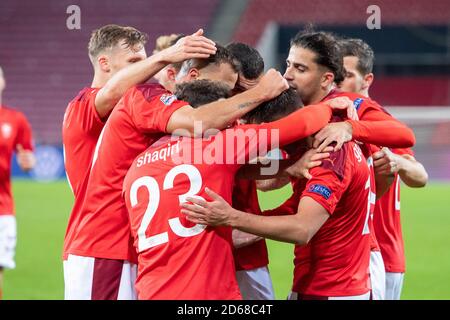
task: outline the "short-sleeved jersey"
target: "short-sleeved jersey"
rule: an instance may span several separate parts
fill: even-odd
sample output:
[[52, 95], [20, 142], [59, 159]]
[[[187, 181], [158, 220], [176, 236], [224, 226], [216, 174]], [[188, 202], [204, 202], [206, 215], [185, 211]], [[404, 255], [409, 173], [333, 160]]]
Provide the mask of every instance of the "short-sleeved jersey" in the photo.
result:
[[[264, 238], [252, 244], [234, 249], [235, 266], [237, 271], [244, 270], [250, 270], [266, 266], [269, 264], [267, 246]], [[256, 183], [254, 180], [236, 179], [233, 190], [232, 205], [234, 209], [255, 214], [261, 214], [261, 210], [259, 204]]]
[[19, 144], [26, 150], [33, 150], [32, 135], [31, 127], [23, 113], [4, 106], [0, 105], [0, 215], [11, 215], [15, 214], [14, 204], [12, 195], [10, 178], [11, 176], [11, 164], [13, 152], [17, 150]]
[[[138, 254], [138, 275], [136, 287], [140, 299], [239, 299], [240, 295], [235, 278], [235, 269], [232, 251], [231, 227], [212, 228], [188, 223], [180, 213], [180, 203], [184, 202], [187, 196], [198, 196], [206, 198], [204, 190], [206, 186], [218, 193], [231, 204], [235, 173], [240, 166], [259, 156], [264, 156], [268, 150], [303, 138], [315, 132], [326, 124], [331, 114], [331, 110], [321, 105], [315, 107], [304, 108], [283, 119], [274, 122], [257, 125], [244, 125], [224, 130], [207, 139], [176, 138], [176, 141], [166, 142], [162, 140], [137, 157], [128, 172], [124, 182], [124, 196], [130, 219], [132, 235]], [[314, 125], [308, 121], [309, 117], [316, 117]]]
[[67, 179], [74, 195], [74, 204], [69, 219], [64, 242], [63, 257], [67, 258], [67, 248], [70, 246], [74, 232], [79, 223], [80, 217], [79, 210], [83, 202], [86, 191], [87, 183], [92, 163], [93, 154], [99, 137], [105, 123], [99, 116], [95, 107], [95, 99], [97, 94], [100, 89], [87, 87], [80, 91], [79, 93], [68, 105], [65, 112], [62, 127], [62, 134], [65, 166]]
[[[367, 97], [356, 93], [344, 92], [337, 90], [332, 90], [328, 96], [324, 100], [340, 97], [347, 97], [352, 100], [356, 109], [360, 120], [379, 121], [388, 120], [394, 123], [399, 121], [394, 118], [382, 107], [376, 102]], [[371, 146], [367, 144], [363, 147], [363, 153], [367, 159], [372, 177], [373, 192], [369, 200], [371, 213], [369, 222], [370, 234], [370, 245], [371, 251], [380, 251], [377, 235], [374, 229], [373, 223], [374, 217], [376, 214], [374, 205], [376, 197], [375, 188], [375, 178], [372, 155], [377, 146]], [[386, 127], [385, 130], [381, 130], [377, 131], [377, 139], [381, 146], [383, 142], [388, 141], [392, 143], [392, 137], [396, 138], [397, 132], [399, 140], [404, 135], [402, 130], [397, 130], [395, 133], [391, 132], [390, 127]], [[356, 135], [359, 137], [367, 137], [365, 130], [370, 131], [371, 124], [367, 124], [359, 129], [360, 121], [351, 121], [352, 125], [357, 131]]]
[[179, 100], [161, 86], [153, 84], [145, 84], [130, 88], [121, 99], [111, 114], [101, 133], [94, 152], [91, 170], [87, 184], [85, 199], [80, 209], [80, 221], [67, 252], [77, 255], [111, 259], [134, 260], [129, 228], [129, 223], [125, 206], [121, 195], [123, 180], [128, 169], [135, 157], [162, 136], [172, 113], [188, 103]]
[[325, 208], [330, 215], [329, 218], [313, 237], [307, 245], [295, 247], [293, 291], [306, 295], [323, 296], [347, 296], [364, 294], [370, 290], [369, 277], [370, 235], [369, 224], [369, 197], [372, 180], [366, 160], [359, 146], [353, 142], [348, 142], [340, 151], [332, 153], [329, 159], [324, 160], [321, 166], [309, 169], [312, 176], [310, 180], [298, 180], [293, 183], [293, 194], [286, 202], [276, 209], [264, 211], [264, 215], [272, 215], [293, 214], [297, 213], [299, 202], [302, 197], [311, 197]]
[[[400, 177], [396, 173], [393, 183], [386, 193], [379, 199], [377, 201], [375, 205], [374, 226], [384, 263], [387, 272], [405, 273], [405, 262], [404, 245], [402, 233], [400, 211]], [[410, 149], [393, 149], [392, 151], [397, 154], [406, 154], [413, 155], [413, 151]]]

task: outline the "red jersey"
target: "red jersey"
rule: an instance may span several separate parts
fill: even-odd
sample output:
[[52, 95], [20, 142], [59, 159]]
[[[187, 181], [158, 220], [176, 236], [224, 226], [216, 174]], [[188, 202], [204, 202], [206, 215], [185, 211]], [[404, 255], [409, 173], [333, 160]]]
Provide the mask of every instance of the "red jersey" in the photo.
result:
[[[131, 231], [138, 254], [138, 277], [136, 281], [136, 288], [140, 299], [241, 299], [235, 276], [231, 227], [210, 228], [203, 225], [192, 225], [180, 213], [180, 205], [188, 196], [207, 197], [203, 189], [207, 186], [222, 196], [227, 202], [231, 202], [235, 174], [239, 167], [253, 159], [266, 153], [269, 146], [274, 147], [273, 142], [283, 145], [305, 137], [315, 132], [328, 122], [332, 110], [321, 105], [302, 109], [283, 119], [273, 122], [260, 125], [244, 125], [223, 131], [208, 139], [195, 139], [179, 137], [170, 142], [168, 137], [161, 140], [139, 156], [133, 163], [124, 181], [124, 196], [130, 217]], [[316, 120], [313, 125], [312, 118]]]
[[79, 211], [84, 199], [93, 156], [96, 144], [105, 122], [100, 118], [95, 107], [95, 101], [96, 95], [100, 89], [87, 87], [80, 91], [78, 95], [69, 103], [66, 109], [62, 126], [62, 134], [65, 166], [67, 179], [72, 191], [74, 195], [74, 204], [69, 219], [64, 242], [63, 257], [67, 259], [67, 249], [70, 245], [73, 237], [74, 232], [79, 223], [80, 217]]
[[[360, 121], [348, 120], [353, 128], [353, 138], [356, 140], [364, 139], [366, 143], [370, 143], [374, 145], [383, 146], [400, 147], [409, 147], [413, 145], [416, 140], [412, 131], [398, 120], [394, 118], [382, 107], [376, 102], [367, 97], [356, 93], [344, 92], [336, 90], [332, 90], [328, 96], [323, 99], [326, 100], [344, 96], [352, 100], [359, 116]], [[371, 251], [380, 251], [380, 247], [377, 238], [377, 234], [374, 230], [373, 220], [376, 214], [374, 205], [375, 205], [376, 194], [374, 193], [369, 200], [371, 213], [369, 222], [370, 234]], [[376, 148], [375, 146], [370, 147], [368, 144], [363, 150], [369, 164], [373, 178], [373, 183], [375, 183], [373, 163], [371, 156]]]
[[337, 90], [333, 90], [322, 100], [327, 100], [338, 97], [347, 97], [352, 100], [359, 116], [359, 121], [351, 120], [347, 120], [353, 126], [353, 138], [356, 140], [364, 140], [364, 142], [376, 145], [397, 148], [405, 148], [412, 147], [415, 142], [415, 137], [413, 131], [405, 125], [393, 117], [382, 107], [376, 102], [367, 97], [355, 93], [343, 92]]
[[[400, 211], [400, 178], [397, 173], [393, 183], [386, 193], [381, 198], [377, 200], [375, 207], [374, 224], [375, 231], [378, 241], [385, 266], [386, 272], [396, 272], [405, 273], [405, 263], [404, 244], [402, 234]], [[414, 155], [411, 149], [394, 149], [393, 152], [397, 154], [407, 154]]]
[[80, 221], [67, 252], [75, 255], [134, 261], [134, 257], [129, 229], [129, 223], [126, 208], [121, 195], [123, 180], [129, 167], [136, 156], [161, 137], [173, 112], [188, 103], [176, 100], [176, 97], [159, 85], [155, 84], [145, 84], [133, 87], [125, 93], [111, 114], [100, 136], [94, 153], [91, 171], [88, 179], [85, 198], [79, 210]]
[[328, 211], [330, 217], [318, 231], [307, 245], [295, 247], [293, 291], [304, 295], [323, 296], [345, 296], [360, 295], [366, 293], [370, 290], [369, 274], [370, 240], [369, 220], [370, 216], [369, 197], [372, 181], [369, 168], [362, 152], [358, 145], [353, 142], [349, 142], [339, 151], [332, 153], [329, 159], [324, 159], [321, 166], [310, 169], [312, 177], [309, 181], [305, 179], [297, 180], [293, 185], [293, 194], [286, 202], [276, 209], [264, 211], [264, 215], [297, 214], [300, 198], [307, 196], [313, 198]]
[[13, 152], [17, 150], [18, 145], [22, 145], [23, 149], [28, 150], [33, 150], [31, 127], [23, 113], [4, 106], [0, 105], [0, 185], [0, 215], [14, 215], [15, 213], [14, 204], [12, 194], [10, 176], [11, 178], [11, 163]]
[[368, 223], [370, 213], [368, 199], [370, 195], [371, 175], [364, 156], [360, 148], [355, 143], [351, 142], [345, 145], [342, 150], [332, 154], [328, 161], [324, 160], [322, 166], [311, 169], [312, 178], [307, 181], [300, 198], [307, 196], [312, 198], [322, 205], [331, 216], [318, 231], [307, 245], [295, 247], [295, 262], [293, 291], [306, 295], [327, 296], [350, 296], [364, 294], [370, 290], [369, 275], [370, 244]]
[[[234, 249], [234, 255], [236, 270], [250, 270], [266, 266], [269, 264], [267, 247], [264, 238], [252, 244]], [[235, 209], [254, 214], [261, 214], [261, 210], [259, 204], [256, 184], [255, 180], [236, 179], [233, 190], [232, 205]]]

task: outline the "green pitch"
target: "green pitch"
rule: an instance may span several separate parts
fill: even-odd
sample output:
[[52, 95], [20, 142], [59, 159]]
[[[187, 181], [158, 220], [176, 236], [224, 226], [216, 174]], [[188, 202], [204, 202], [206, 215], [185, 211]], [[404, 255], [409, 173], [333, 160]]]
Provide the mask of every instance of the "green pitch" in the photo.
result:
[[[18, 226], [18, 243], [16, 253], [16, 269], [5, 271], [4, 288], [4, 299], [63, 299], [63, 279], [61, 255], [63, 239], [68, 218], [73, 200], [70, 190], [65, 182], [60, 182], [45, 184], [26, 181], [15, 181], [13, 185], [15, 195]], [[448, 247], [450, 240], [450, 184], [431, 184], [424, 189], [414, 189], [402, 188], [402, 215], [407, 258], [407, 271], [404, 282], [403, 299], [450, 299], [450, 251]], [[270, 269], [276, 293], [277, 299], [285, 299], [290, 289], [292, 277], [293, 246], [270, 241], [269, 245], [270, 259]], [[291, 190], [287, 188], [273, 192], [260, 194], [261, 204], [264, 209], [274, 207], [283, 202]]]

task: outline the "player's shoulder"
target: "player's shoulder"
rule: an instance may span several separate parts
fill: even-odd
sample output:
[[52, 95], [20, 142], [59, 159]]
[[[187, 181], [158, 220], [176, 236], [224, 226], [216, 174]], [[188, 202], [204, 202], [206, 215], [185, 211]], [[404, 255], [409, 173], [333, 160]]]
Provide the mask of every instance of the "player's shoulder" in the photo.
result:
[[96, 94], [101, 88], [84, 87], [82, 90], [80, 90], [78, 94], [74, 97], [69, 104], [72, 104], [78, 102], [84, 101], [88, 99], [92, 96]]
[[352, 99], [355, 108], [359, 111], [360, 108], [371, 106], [373, 107], [382, 108], [380, 104], [374, 100], [369, 97], [357, 93], [349, 92], [337, 91], [335, 96], [333, 97], [348, 97], [351, 101]]
[[331, 152], [329, 158], [322, 160], [322, 164], [319, 166], [311, 169], [310, 171], [313, 176], [318, 173], [327, 174], [332, 174], [337, 177], [341, 181], [346, 180], [356, 172], [360, 166], [367, 167], [366, 162], [366, 156], [357, 143], [351, 141], [344, 144], [341, 149], [337, 151]]
[[346, 161], [348, 161], [349, 148], [351, 143], [347, 143], [339, 150], [331, 152], [329, 158], [323, 159], [322, 164], [318, 167], [318, 170], [323, 171], [333, 172], [338, 178], [338, 179], [342, 181], [345, 175], [346, 165]]
[[145, 100], [149, 101], [155, 99], [153, 98], [159, 97], [164, 95], [168, 97], [173, 97], [173, 99], [176, 99], [176, 96], [159, 84], [155, 83], [146, 83], [144, 84], [140, 84], [135, 86], [131, 88], [127, 91], [126, 95], [134, 95], [137, 93], [142, 96]]
[[15, 108], [8, 106], [2, 105], [0, 110], [3, 111], [0, 113], [3, 113], [7, 117], [13, 119], [22, 120], [22, 119], [26, 120], [27, 119], [24, 113], [21, 111]]

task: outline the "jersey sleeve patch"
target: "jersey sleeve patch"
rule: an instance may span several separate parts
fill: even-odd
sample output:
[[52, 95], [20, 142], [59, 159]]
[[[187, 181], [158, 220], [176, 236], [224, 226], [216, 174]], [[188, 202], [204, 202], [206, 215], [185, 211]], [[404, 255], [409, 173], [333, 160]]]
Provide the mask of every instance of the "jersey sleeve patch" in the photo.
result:
[[172, 104], [178, 98], [175, 95], [171, 94], [163, 94], [162, 96], [161, 94], [160, 100], [164, 105], [168, 106]]
[[356, 98], [358, 99], [355, 99], [353, 103], [356, 110], [360, 110], [359, 109], [361, 105], [364, 100], [365, 99], [360, 98]]
[[315, 193], [321, 196], [327, 200], [329, 199], [332, 193], [332, 191], [327, 187], [323, 185], [319, 184], [314, 184], [309, 186], [308, 191], [309, 192]]

